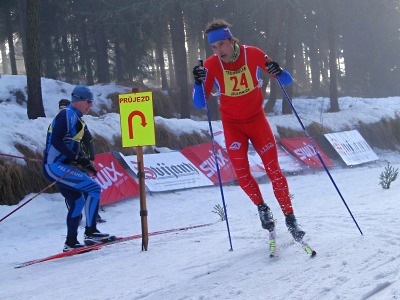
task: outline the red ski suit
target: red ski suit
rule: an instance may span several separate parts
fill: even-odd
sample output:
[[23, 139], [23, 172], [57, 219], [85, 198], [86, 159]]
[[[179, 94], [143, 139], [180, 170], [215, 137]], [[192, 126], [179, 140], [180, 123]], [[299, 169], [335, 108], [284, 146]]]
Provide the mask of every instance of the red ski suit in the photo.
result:
[[289, 214], [293, 212], [287, 181], [279, 166], [275, 139], [263, 109], [263, 98], [259, 76], [260, 69], [268, 73], [265, 64], [265, 53], [256, 47], [240, 45], [240, 55], [234, 62], [228, 63], [222, 62], [216, 54], [206, 59], [204, 66], [207, 70], [207, 75], [204, 84], [204, 91], [207, 100], [215, 84], [220, 93], [220, 109], [227, 150], [237, 176], [239, 184], [256, 206], [262, 203], [263, 199], [260, 189], [250, 170], [247, 152], [248, 154], [249, 139], [262, 160], [267, 174], [272, 183], [274, 194], [278, 201], [284, 214]]

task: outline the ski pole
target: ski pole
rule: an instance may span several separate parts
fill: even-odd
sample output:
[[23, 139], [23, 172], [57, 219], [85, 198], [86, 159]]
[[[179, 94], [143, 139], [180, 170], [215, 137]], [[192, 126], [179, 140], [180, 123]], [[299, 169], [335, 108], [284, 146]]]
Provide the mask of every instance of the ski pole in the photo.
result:
[[0, 156], [4, 156], [9, 157], [21, 159], [33, 161], [37, 161], [39, 162], [43, 161], [41, 159], [27, 158], [25, 157], [12, 155], [8, 154], [0, 153]]
[[363, 233], [357, 222], [354, 217], [350, 209], [340, 191], [329, 171], [326, 165], [318, 151], [315, 146], [303, 123], [300, 118], [292, 102], [286, 92], [286, 91], [283, 86], [279, 79], [276, 77], [277, 80], [283, 93], [284, 94], [286, 99], [292, 108], [293, 111], [303, 130], [310, 142], [310, 143], [318, 157], [323, 166], [331, 181], [340, 197], [352, 218], [357, 227], [361, 234], [362, 235], [364, 234]]
[[58, 182], [64, 178], [69, 174], [75, 170], [78, 166], [75, 166], [58, 179], [47, 186], [39, 192], [22, 204], [1, 219], [0, 218], [0, 222], [1, 222], [17, 211], [30, 202], [45, 191], [52, 187], [53, 186]]
[[[208, 106], [208, 102], [206, 101], [205, 96], [204, 84], [202, 82], [202, 89], [207, 112], [209, 127], [211, 138], [214, 157], [215, 160], [217, 173], [218, 177], [221, 196], [225, 217], [228, 235], [230, 246], [230, 251], [233, 251], [232, 243], [229, 225], [228, 218], [225, 201], [220, 170], [217, 157], [215, 143], [213, 131], [211, 121], [210, 111]], [[203, 67], [203, 62], [200, 58], [198, 62], [200, 67]]]

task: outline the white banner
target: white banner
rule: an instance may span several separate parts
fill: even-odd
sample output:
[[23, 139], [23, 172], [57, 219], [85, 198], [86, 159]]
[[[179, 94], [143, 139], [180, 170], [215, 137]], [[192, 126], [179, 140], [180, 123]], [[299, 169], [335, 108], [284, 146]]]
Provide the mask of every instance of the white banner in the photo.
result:
[[[209, 186], [213, 185], [212, 181], [205, 176], [201, 171], [184, 156], [179, 152], [167, 152], [169, 153], [149, 154], [144, 154], [144, 161], [145, 183], [150, 192], [155, 192], [168, 191], [182, 189], [205, 186]], [[138, 171], [136, 155], [127, 156], [121, 155], [132, 170], [137, 175]]]
[[342, 132], [325, 134], [325, 136], [330, 143], [340, 156], [343, 160], [348, 166], [360, 164], [367, 162], [378, 160], [378, 157], [373, 151], [364, 139], [356, 129], [351, 131], [346, 131]]

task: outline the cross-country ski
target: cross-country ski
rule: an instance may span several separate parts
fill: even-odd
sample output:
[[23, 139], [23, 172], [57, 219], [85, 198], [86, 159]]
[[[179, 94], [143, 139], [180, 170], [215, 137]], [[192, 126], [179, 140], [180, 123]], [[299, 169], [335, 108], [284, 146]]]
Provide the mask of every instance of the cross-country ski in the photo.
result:
[[[102, 249], [103, 247], [135, 239], [138, 239], [142, 237], [142, 234], [133, 235], [124, 237], [116, 237], [106, 242], [87, 246], [79, 248], [66, 252], [62, 252], [46, 257], [32, 260], [17, 264], [14, 268], [20, 268], [48, 261], [62, 258], [76, 255], [90, 252], [96, 250]], [[151, 236], [182, 231], [186, 231], [186, 230], [208, 226], [209, 226], [215, 223], [209, 223], [207, 224], [195, 225], [172, 229], [169, 229], [161, 231], [157, 231], [148, 233], [149, 236]]]

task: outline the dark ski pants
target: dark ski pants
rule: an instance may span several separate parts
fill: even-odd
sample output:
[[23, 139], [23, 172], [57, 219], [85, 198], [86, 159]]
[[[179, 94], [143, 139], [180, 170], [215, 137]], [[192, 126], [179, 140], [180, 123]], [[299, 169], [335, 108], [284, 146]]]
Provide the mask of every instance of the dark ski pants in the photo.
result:
[[[68, 207], [67, 222], [67, 240], [72, 241], [77, 240], [78, 228], [83, 207], [85, 207], [86, 220], [86, 227], [96, 228], [96, 219], [98, 212], [101, 190], [100, 185], [93, 179], [83, 172], [78, 169], [75, 169], [55, 184], [65, 198]], [[72, 166], [66, 165], [59, 163], [49, 164], [44, 166], [45, 176], [54, 181], [63, 176], [73, 168]], [[86, 207], [85, 202], [87, 202]]]

